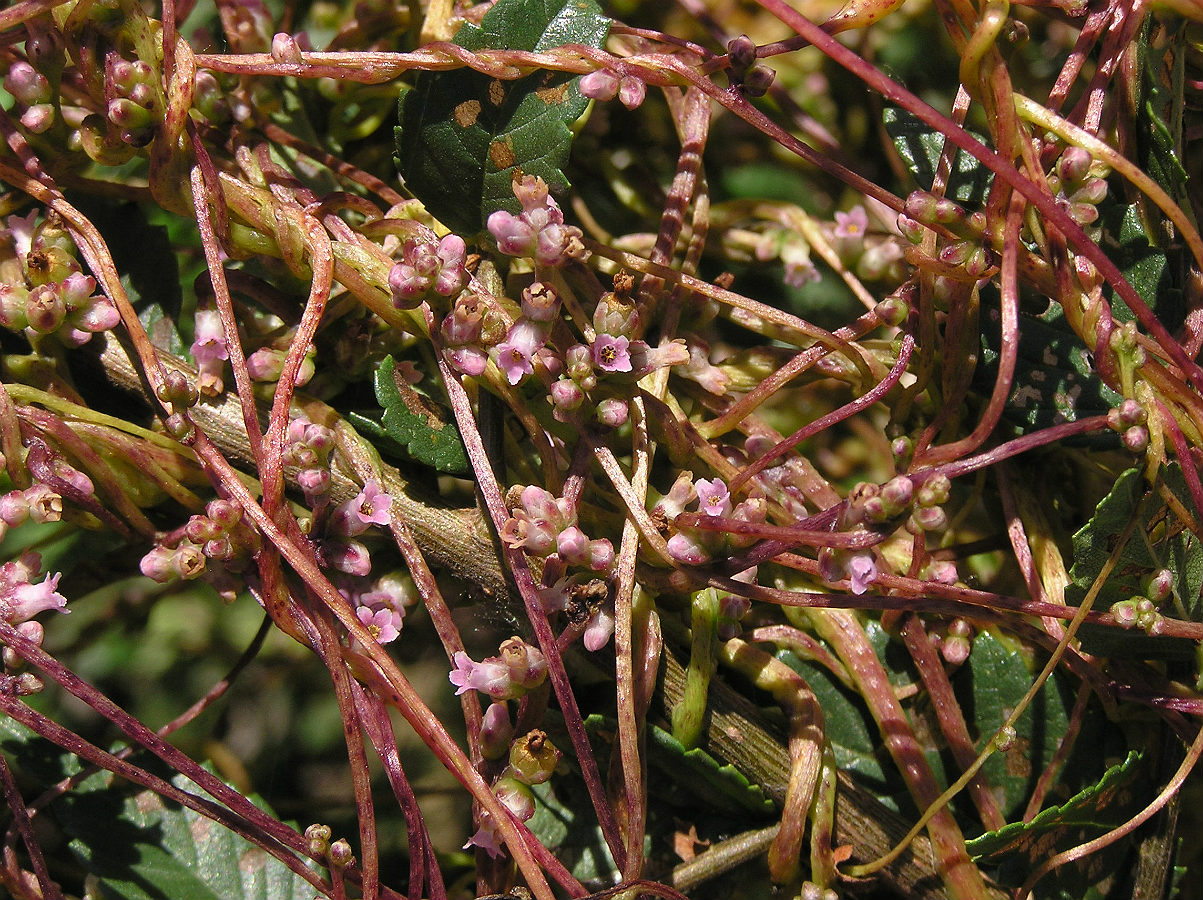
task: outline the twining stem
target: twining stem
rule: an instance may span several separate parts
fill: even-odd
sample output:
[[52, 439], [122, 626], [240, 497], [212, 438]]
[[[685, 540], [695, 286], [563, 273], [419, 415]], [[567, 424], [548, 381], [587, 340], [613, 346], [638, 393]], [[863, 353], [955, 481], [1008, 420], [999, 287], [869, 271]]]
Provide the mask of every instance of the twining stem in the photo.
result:
[[1122, 556], [1133, 533], [1142, 518], [1140, 514], [1145, 501], [1141, 500], [1124, 530], [1083, 599], [1060, 641], [1039, 675], [991, 740], [986, 743], [977, 758], [949, 788], [935, 800], [928, 803], [925, 811], [908, 835], [891, 851], [870, 864], [848, 868], [845, 872], [855, 877], [869, 875], [889, 864], [914, 836], [929, 822], [939, 816], [948, 814], [947, 805], [976, 775], [981, 767], [997, 747], [1001, 735], [1012, 732], [1015, 725], [1060, 663], [1065, 652], [1081, 624], [1085, 621], [1093, 603]]
[[709, 682], [715, 670], [720, 645], [717, 634], [719, 606], [718, 593], [711, 587], [693, 593], [691, 600], [691, 629], [692, 639], [683, 697], [673, 708], [671, 718], [673, 736], [688, 749], [697, 747], [704, 729]]
[[[854, 612], [839, 610], [818, 610], [808, 613], [807, 618], [820, 636], [830, 643], [846, 665], [881, 733], [885, 744], [917, 805], [927, 809], [939, 796], [934, 775], [918, 744], [904, 711], [894, 692], [884, 669]], [[966, 900], [983, 896], [987, 893], [980, 870], [971, 860], [965, 847], [965, 840], [950, 810], [940, 806], [939, 811], [925, 819], [937, 858], [937, 867], [949, 896]]]

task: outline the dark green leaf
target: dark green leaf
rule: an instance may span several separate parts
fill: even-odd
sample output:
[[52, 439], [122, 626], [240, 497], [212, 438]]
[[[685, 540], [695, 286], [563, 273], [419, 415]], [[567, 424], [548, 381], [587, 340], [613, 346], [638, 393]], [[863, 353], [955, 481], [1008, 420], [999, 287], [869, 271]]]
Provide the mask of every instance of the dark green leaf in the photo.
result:
[[[501, 81], [466, 68], [454, 71], [421, 74], [414, 88], [401, 98], [396, 138], [398, 167], [407, 188], [424, 203], [428, 210], [451, 229], [468, 237], [479, 233], [488, 214], [499, 209], [520, 210], [510, 185], [518, 174], [540, 176], [555, 191], [569, 184], [562, 170], [567, 163], [572, 137], [570, 126], [587, 109], [588, 101], [578, 92], [579, 77], [544, 71], [513, 81]], [[600, 48], [607, 36], [610, 22], [592, 0], [497, 0], [478, 26], [467, 23], [457, 34], [454, 41], [468, 50], [501, 49], [544, 51], [572, 42]]]
[[[153, 792], [137, 790], [106, 772], [98, 772], [52, 803], [49, 811], [68, 839], [68, 848], [86, 872], [97, 879], [98, 896], [136, 900], [162, 900], [180, 898], [203, 900], [309, 900], [314, 890], [291, 870], [232, 831], [196, 813], [165, 801]], [[17, 775], [50, 784], [82, 771], [80, 760], [7, 717], [0, 717], [0, 746]], [[204, 796], [204, 792], [184, 776], [178, 775], [171, 781], [183, 790]], [[266, 808], [261, 799], [251, 798], [261, 808]]]
[[[1054, 303], [1041, 317], [1022, 316], [1014, 385], [1004, 412], [1005, 418], [1024, 433], [1085, 417], [1105, 414], [1123, 398], [1105, 385], [1094, 371], [1092, 354], [1066, 322], [1060, 307]], [[997, 305], [982, 305], [982, 359], [974, 374], [974, 388], [983, 395], [992, 390], [997, 372], [1001, 328]], [[1101, 448], [1118, 446], [1118, 437], [1109, 431], [1075, 439], [1075, 443]]]
[[[222, 900], [302, 900], [313, 895], [312, 887], [288, 868], [234, 832], [190, 810], [166, 802], [148, 790], [132, 794], [124, 783], [102, 775], [93, 790], [70, 793], [56, 804], [56, 812], [78, 860], [98, 880], [105, 897], [131, 898], [186, 898]], [[197, 786], [181, 775], [171, 780], [179, 788], [204, 795]]]
[[[952, 682], [978, 750], [993, 736], [1032, 685], [1035, 675], [1021, 648], [1004, 637], [986, 630], [975, 638], [969, 659], [954, 676]], [[987, 780], [998, 795], [1004, 815], [1011, 817], [1021, 814], [1033, 787], [1057, 750], [1069, 722], [1068, 710], [1073, 696], [1063, 697], [1055, 679], [1050, 679], [1015, 724], [1017, 739], [1011, 751], [993, 753], [981, 769]]]
[[618, 872], [600, 829], [593, 817], [591, 804], [583, 786], [571, 779], [554, 779], [550, 782], [532, 787], [536, 800], [535, 814], [526, 824], [541, 842], [558, 857], [577, 879], [586, 884], [593, 883], [612, 884]]
[[[1203, 581], [1203, 549], [1198, 538], [1179, 519], [1172, 506], [1154, 496], [1139, 510], [1140, 521], [1098, 596], [1094, 607], [1105, 611], [1111, 604], [1143, 594], [1141, 580], [1159, 568], [1169, 568], [1174, 575], [1173, 594], [1166, 611], [1176, 616], [1203, 622], [1203, 601], [1199, 600]], [[1089, 522], [1073, 536], [1074, 562], [1069, 574], [1073, 582], [1066, 590], [1067, 603], [1080, 603], [1101, 571], [1105, 561], [1138, 509], [1149, 488], [1140, 469], [1132, 468], [1121, 474], [1111, 492], [1100, 502]], [[1084, 650], [1100, 655], [1166, 659], [1194, 659], [1194, 642], [1084, 624], [1080, 632]], [[1166, 490], [1197, 517], [1179, 465], [1174, 463], [1159, 470]]]
[[691, 791], [704, 794], [706, 802], [714, 811], [727, 811], [746, 814], [771, 814], [775, 806], [759, 786], [753, 784], [732, 765], [720, 763], [702, 748], [687, 749], [667, 731], [654, 726], [648, 726], [648, 742], [651, 763], [665, 772], [681, 785], [689, 785]]
[[[919, 189], [926, 191], [932, 189], [938, 164], [946, 139], [942, 133], [935, 131], [908, 111], [897, 107], [889, 107], [883, 113], [884, 125], [893, 142], [897, 152], [914, 177]], [[975, 158], [957, 149], [944, 195], [963, 204], [975, 206], [983, 202], [992, 180], [993, 173]], [[975, 139], [989, 146], [988, 138], [973, 132], [969, 132]]]
[[380, 424], [358, 413], [347, 416], [356, 428], [377, 440], [400, 450], [414, 459], [440, 471], [455, 474], [468, 474], [470, 467], [465, 448], [455, 425], [444, 420], [440, 411], [426, 399], [396, 377], [393, 357], [387, 356], [375, 374], [375, 395], [384, 411]]
[[[1062, 805], [1045, 809], [1028, 822], [1013, 822], [999, 830], [965, 842], [975, 861], [987, 863], [1002, 863], [1002, 880], [1006, 883], [1019, 883], [1038, 865], [1056, 853], [1091, 839], [1123, 822], [1142, 805], [1141, 796], [1135, 786], [1140, 779], [1140, 754], [1133, 751], [1121, 762], [1109, 768], [1098, 782], [1086, 788]], [[1105, 854], [1096, 854], [1088, 860], [1091, 866], [1117, 865], [1125, 856], [1112, 848]], [[1081, 896], [1086, 885], [1102, 873], [1093, 870], [1072, 896]], [[1039, 896], [1053, 896], [1046, 881]], [[1073, 872], [1063, 872], [1061, 877], [1073, 877]]]

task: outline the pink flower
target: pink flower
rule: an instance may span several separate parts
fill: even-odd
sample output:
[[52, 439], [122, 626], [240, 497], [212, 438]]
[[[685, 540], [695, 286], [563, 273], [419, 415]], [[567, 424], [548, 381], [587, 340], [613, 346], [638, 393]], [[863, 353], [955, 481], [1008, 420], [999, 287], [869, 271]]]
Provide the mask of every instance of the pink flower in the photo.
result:
[[672, 535], [667, 542], [667, 550], [670, 556], [676, 561], [692, 565], [701, 565], [710, 561], [711, 557], [709, 552], [706, 548], [695, 536], [682, 531]]
[[25, 551], [18, 560], [10, 561], [0, 566], [0, 618], [16, 626], [49, 609], [66, 612], [66, 598], [57, 592], [57, 586], [62, 574], [47, 574], [43, 581], [35, 584], [31, 581], [41, 567], [41, 556], [33, 551]]
[[219, 314], [214, 310], [201, 309], [196, 312], [195, 320], [194, 341], [190, 349], [198, 370], [198, 388], [202, 393], [212, 396], [220, 393], [223, 388], [222, 374], [225, 360], [229, 359], [225, 332]]
[[325, 564], [339, 571], [352, 575], [365, 576], [371, 572], [371, 562], [370, 555], [367, 549], [362, 543], [352, 540], [324, 542], [321, 548], [321, 558]]
[[862, 205], [858, 205], [848, 212], [835, 212], [835, 226], [834, 233], [835, 238], [861, 238], [867, 229], [868, 223], [867, 213]]
[[492, 858], [500, 858], [503, 854], [500, 835], [490, 818], [486, 814], [481, 817], [479, 828], [462, 848], [467, 849], [473, 846], [481, 848]]
[[389, 512], [392, 501], [391, 496], [381, 490], [379, 484], [373, 480], [369, 480], [354, 501], [355, 507], [354, 514], [365, 524], [388, 525], [390, 520]]
[[533, 373], [533, 357], [545, 345], [545, 339], [540, 329], [534, 323], [520, 318], [510, 329], [506, 339], [495, 347], [496, 361], [511, 385], [515, 385], [525, 376]]
[[225, 332], [218, 311], [207, 309], [201, 309], [196, 312], [195, 319], [194, 342], [190, 349], [191, 354], [199, 366], [216, 361], [224, 361], [228, 359], [228, 352]]
[[474, 662], [464, 651], [457, 651], [452, 658], [456, 668], [448, 674], [450, 682], [457, 687], [456, 696], [460, 695], [470, 690], [477, 690], [499, 700], [507, 699], [514, 694], [509, 668], [501, 658], [488, 658], [479, 663]]
[[467, 275], [464, 265], [466, 257], [466, 245], [462, 238], [452, 233], [443, 237], [437, 245], [416, 239], [407, 241], [404, 247], [402, 261], [393, 266], [389, 275], [389, 284], [394, 304], [402, 308], [411, 307], [431, 290], [443, 296], [449, 296], [461, 289], [466, 281]]
[[717, 478], [712, 480], [698, 479], [695, 485], [699, 503], [699, 512], [713, 516], [725, 516], [729, 514], [731, 509], [730, 495], [724, 482]]
[[875, 561], [871, 553], [861, 553], [850, 556], [845, 565], [853, 593], [859, 595], [865, 593], [869, 584], [877, 578], [878, 572]]
[[394, 640], [399, 636], [402, 625], [402, 616], [394, 610], [386, 607], [374, 610], [368, 606], [359, 606], [356, 610], [356, 614], [361, 623], [365, 625], [380, 644], [385, 644]]
[[28, 583], [17, 585], [12, 594], [10, 621], [15, 622], [25, 621], [42, 612], [51, 609], [66, 613], [66, 598], [56, 591], [61, 576], [60, 572], [47, 576], [40, 584]]
[[616, 337], [608, 334], [598, 334], [592, 345], [592, 355], [595, 366], [603, 371], [610, 372], [629, 372], [632, 368], [628, 338], [621, 336]]
[[487, 229], [497, 242], [499, 250], [507, 255], [533, 257], [539, 264], [554, 266], [563, 264], [569, 257], [581, 253], [581, 229], [564, 225], [563, 214], [555, 200], [548, 195], [548, 188], [541, 178], [526, 176], [513, 182], [514, 193], [524, 210], [518, 217], [504, 210], [498, 210], [489, 216], [486, 223]]

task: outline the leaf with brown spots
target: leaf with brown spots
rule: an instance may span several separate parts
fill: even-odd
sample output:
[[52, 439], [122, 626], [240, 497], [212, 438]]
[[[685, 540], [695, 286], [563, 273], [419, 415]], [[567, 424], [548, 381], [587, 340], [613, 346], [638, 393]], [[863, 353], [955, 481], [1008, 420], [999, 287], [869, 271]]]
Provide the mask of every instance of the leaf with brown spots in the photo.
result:
[[386, 456], [391, 450], [447, 473], [466, 474], [470, 469], [462, 439], [453, 422], [448, 421], [440, 408], [421, 395], [396, 375], [394, 359], [388, 355], [376, 372], [375, 394], [384, 412], [380, 422], [352, 411], [347, 418], [359, 431], [372, 439], [376, 447]]
[[[445, 226], [468, 238], [480, 232], [488, 215], [495, 210], [521, 211], [510, 185], [520, 175], [538, 175], [555, 191], [569, 186], [562, 168], [567, 164], [573, 134], [570, 125], [583, 114], [589, 102], [578, 91], [579, 77], [543, 70], [514, 81], [502, 81], [466, 68], [452, 71], [424, 73], [401, 99], [396, 133], [397, 164], [405, 185]], [[611, 24], [593, 0], [498, 0], [478, 25], [465, 24], [454, 41], [468, 50], [505, 49], [545, 52], [571, 42], [601, 48]]]

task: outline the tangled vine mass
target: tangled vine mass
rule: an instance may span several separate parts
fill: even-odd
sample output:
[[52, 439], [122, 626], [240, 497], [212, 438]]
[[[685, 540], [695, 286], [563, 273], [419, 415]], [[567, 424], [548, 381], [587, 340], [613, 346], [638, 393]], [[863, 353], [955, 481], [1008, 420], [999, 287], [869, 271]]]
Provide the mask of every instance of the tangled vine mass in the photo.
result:
[[3, 888], [14, 898], [114, 897], [409, 898], [703, 897], [1198, 898], [1203, 878], [1198, 762], [1203, 751], [1203, 188], [1203, 9], [1196, 0], [753, 0], [612, 0], [411, 0], [16, 0], [0, 10], [0, 774]]

